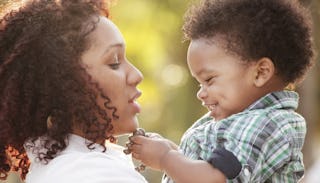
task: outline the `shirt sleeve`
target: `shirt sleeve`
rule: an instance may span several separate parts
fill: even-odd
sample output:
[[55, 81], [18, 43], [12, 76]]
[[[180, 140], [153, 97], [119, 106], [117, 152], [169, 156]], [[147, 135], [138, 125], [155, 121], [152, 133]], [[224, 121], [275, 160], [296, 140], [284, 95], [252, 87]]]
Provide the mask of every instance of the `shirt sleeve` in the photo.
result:
[[302, 177], [304, 173], [304, 168], [302, 158], [302, 153], [295, 151], [294, 143], [287, 139], [285, 135], [280, 131], [279, 131], [269, 138], [262, 151], [261, 157], [261, 161], [258, 161], [257, 168], [261, 168], [260, 172], [256, 174], [256, 179], [265, 180], [269, 180], [275, 183], [287, 182], [289, 183], [298, 182]]
[[[230, 141], [225, 142], [224, 145], [227, 150], [233, 153], [242, 164], [242, 169], [238, 176], [234, 179], [228, 182], [264, 182], [269, 181], [274, 183], [278, 183], [287, 182], [287, 183], [296, 182], [303, 176], [304, 170], [301, 156], [297, 155], [294, 155], [293, 150], [290, 143], [284, 135], [280, 130], [276, 130], [270, 134], [266, 134], [264, 130], [261, 130], [256, 136], [255, 140], [249, 143], [244, 141], [239, 143], [237, 143]], [[247, 143], [247, 145], [243, 144]]]

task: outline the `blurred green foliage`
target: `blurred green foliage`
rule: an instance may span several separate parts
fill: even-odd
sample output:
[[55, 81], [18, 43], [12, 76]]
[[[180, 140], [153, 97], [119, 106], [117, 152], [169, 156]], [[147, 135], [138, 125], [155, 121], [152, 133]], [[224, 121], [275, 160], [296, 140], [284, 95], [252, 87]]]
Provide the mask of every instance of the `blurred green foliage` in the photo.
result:
[[130, 1], [118, 0], [116, 4], [111, 9], [111, 18], [119, 28], [123, 34], [127, 45], [127, 57], [144, 75], [144, 79], [138, 87], [144, 92], [139, 101], [142, 107], [142, 111], [139, 116], [140, 122], [140, 126], [149, 131], [155, 131], [178, 142], [182, 134], [191, 124], [204, 110], [196, 98], [197, 84], [190, 76], [186, 62], [186, 54], [188, 43], [183, 41], [183, 37], [181, 29], [183, 19], [183, 15], [188, 5], [187, 1], [175, 0], [138, 0]]

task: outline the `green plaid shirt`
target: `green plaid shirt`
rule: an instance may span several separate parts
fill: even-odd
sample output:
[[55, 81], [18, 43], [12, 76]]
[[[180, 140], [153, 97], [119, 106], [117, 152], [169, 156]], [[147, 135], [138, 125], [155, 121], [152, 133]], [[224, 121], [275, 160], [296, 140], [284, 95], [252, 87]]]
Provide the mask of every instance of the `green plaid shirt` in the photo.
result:
[[[182, 138], [180, 149], [184, 155], [192, 159], [201, 159], [207, 161], [211, 158], [213, 150], [218, 146], [222, 146], [226, 149], [234, 154], [242, 164], [242, 169], [239, 175], [235, 178], [226, 182], [246, 182], [261, 183], [265, 182], [280, 183], [296, 183], [304, 174], [303, 156], [301, 151], [304, 141], [306, 133], [306, 126], [305, 119], [295, 111], [298, 105], [298, 94], [291, 91], [281, 91], [268, 94], [254, 103], [242, 112], [233, 115], [220, 121], [216, 122], [206, 114], [187, 130]], [[169, 177], [165, 176], [162, 182], [173, 182]]]

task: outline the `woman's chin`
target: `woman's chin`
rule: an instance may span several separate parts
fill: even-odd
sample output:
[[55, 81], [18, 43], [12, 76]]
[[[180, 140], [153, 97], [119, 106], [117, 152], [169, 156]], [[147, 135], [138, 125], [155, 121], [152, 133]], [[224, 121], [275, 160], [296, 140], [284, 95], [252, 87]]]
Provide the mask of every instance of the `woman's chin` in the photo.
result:
[[136, 125], [132, 126], [132, 127], [117, 131], [112, 135], [116, 136], [119, 136], [124, 135], [131, 134], [140, 126], [137, 125]]

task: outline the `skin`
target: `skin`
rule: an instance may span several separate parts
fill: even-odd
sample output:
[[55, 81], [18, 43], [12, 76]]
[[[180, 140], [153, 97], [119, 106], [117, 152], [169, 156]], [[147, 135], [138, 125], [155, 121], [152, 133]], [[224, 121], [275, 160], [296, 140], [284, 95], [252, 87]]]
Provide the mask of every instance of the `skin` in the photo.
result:
[[[82, 54], [82, 60], [83, 64], [87, 71], [94, 81], [98, 83], [99, 87], [103, 90], [104, 94], [111, 99], [111, 105], [117, 108], [116, 114], [119, 118], [113, 118], [112, 121], [113, 128], [112, 135], [118, 135], [133, 132], [138, 126], [137, 114], [140, 112], [140, 107], [136, 100], [142, 93], [137, 89], [137, 85], [142, 81], [143, 77], [140, 71], [131, 64], [126, 57], [125, 48], [125, 43], [122, 35], [115, 24], [105, 17], [99, 17], [99, 20], [94, 31], [90, 33], [89, 38], [91, 42], [90, 48]], [[100, 97], [97, 102], [102, 106], [105, 101]], [[110, 111], [108, 111], [110, 116], [112, 115]]]
[[[133, 151], [132, 156], [136, 159], [140, 160], [146, 165], [154, 169], [158, 170], [163, 171], [173, 179], [177, 183], [193, 183], [197, 182], [206, 183], [223, 183], [227, 181], [223, 173], [209, 164], [205, 161], [199, 160], [192, 160], [188, 158], [176, 150], [176, 145], [173, 145], [174, 143], [167, 139], [158, 137], [153, 137], [135, 136], [130, 139], [135, 144], [129, 147]], [[156, 136], [154, 133], [151, 135]]]
[[234, 55], [228, 54], [224, 51], [220, 45], [222, 41], [216, 40], [209, 42], [204, 39], [198, 39], [192, 41], [189, 46], [187, 57], [189, 69], [192, 76], [200, 83], [200, 88], [197, 94], [197, 98], [202, 101], [202, 105], [206, 107], [211, 112], [210, 114], [217, 121], [244, 110], [246, 108], [262, 95], [259, 90], [254, 84], [253, 80], [256, 79], [252, 75], [254, 74], [256, 66], [255, 62], [249, 64], [244, 62]]
[[[229, 116], [241, 112], [257, 100], [270, 92], [283, 90], [287, 84], [277, 74], [273, 62], [268, 58], [264, 57], [248, 63], [245, 62], [235, 55], [225, 51], [223, 46], [224, 42], [220, 37], [215, 37], [209, 40], [202, 38], [190, 41], [187, 58], [189, 67], [191, 74], [200, 84], [200, 89], [197, 94], [197, 96], [209, 110], [212, 117], [214, 117], [216, 122]], [[148, 138], [141, 136], [135, 136], [130, 139], [134, 144], [129, 146], [133, 153], [133, 157], [140, 160], [148, 166], [165, 172], [177, 182], [189, 183], [196, 182], [211, 183], [226, 182], [226, 178], [223, 173], [206, 162], [199, 160], [192, 160], [179, 153], [169, 140], [156, 135], [152, 135]]]

